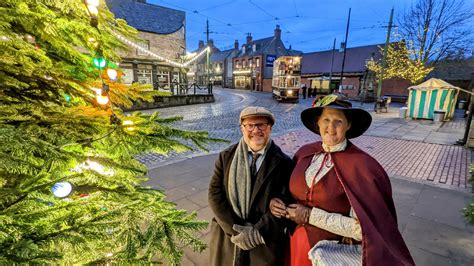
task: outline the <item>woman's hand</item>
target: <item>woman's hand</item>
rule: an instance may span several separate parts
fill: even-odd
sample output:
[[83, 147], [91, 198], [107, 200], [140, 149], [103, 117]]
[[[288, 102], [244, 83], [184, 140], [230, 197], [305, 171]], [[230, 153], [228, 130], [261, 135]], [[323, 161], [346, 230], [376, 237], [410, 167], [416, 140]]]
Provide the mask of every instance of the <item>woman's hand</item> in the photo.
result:
[[290, 219], [296, 223], [299, 224], [304, 224], [308, 223], [311, 210], [312, 209], [301, 204], [295, 203], [297, 204], [292, 204], [288, 205], [286, 218]]
[[272, 198], [270, 202], [269, 207], [272, 214], [273, 215], [278, 218], [285, 217], [286, 217], [287, 213], [286, 210], [286, 206], [284, 202], [281, 199], [277, 198]]

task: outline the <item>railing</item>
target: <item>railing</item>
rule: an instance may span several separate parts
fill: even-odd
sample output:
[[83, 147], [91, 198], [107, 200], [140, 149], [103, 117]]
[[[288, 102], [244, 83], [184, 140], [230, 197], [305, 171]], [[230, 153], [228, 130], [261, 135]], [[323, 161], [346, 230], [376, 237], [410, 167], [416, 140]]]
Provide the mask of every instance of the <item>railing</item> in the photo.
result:
[[214, 85], [210, 84], [209, 83], [207, 87], [202, 87], [195, 83], [184, 83], [172, 82], [170, 88], [172, 95], [211, 95], [213, 94], [212, 90]]

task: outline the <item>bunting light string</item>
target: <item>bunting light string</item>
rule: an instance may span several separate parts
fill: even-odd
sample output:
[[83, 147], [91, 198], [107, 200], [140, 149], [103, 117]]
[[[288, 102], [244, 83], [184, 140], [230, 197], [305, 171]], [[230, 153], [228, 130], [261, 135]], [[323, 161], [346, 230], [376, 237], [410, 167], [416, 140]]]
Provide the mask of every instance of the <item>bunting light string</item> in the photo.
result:
[[174, 66], [179, 67], [185, 67], [192, 63], [204, 54], [209, 51], [210, 51], [209, 47], [207, 47], [198, 54], [185, 63], [179, 63], [163, 57], [152, 52], [146, 49], [127, 39], [119, 34], [115, 33], [113, 33], [116, 37], [125, 43], [133, 47], [150, 56], [152, 56], [158, 59], [159, 60], [164, 61]]

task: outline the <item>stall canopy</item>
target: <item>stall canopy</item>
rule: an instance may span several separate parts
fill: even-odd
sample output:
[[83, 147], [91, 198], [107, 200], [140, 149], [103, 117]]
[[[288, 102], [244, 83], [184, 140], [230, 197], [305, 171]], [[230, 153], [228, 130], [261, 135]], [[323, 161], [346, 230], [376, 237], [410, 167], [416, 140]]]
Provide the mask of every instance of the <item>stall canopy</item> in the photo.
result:
[[460, 88], [456, 87], [440, 79], [432, 78], [418, 85], [409, 87], [408, 110], [409, 117], [416, 118], [433, 119], [434, 113], [436, 111], [445, 111], [445, 119], [452, 119], [454, 115], [455, 105]]

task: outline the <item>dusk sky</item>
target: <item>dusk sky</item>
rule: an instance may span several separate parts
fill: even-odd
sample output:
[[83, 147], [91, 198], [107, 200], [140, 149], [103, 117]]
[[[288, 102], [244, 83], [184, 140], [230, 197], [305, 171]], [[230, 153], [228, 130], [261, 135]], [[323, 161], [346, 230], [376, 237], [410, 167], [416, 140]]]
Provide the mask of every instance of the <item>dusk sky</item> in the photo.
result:
[[[240, 45], [244, 44], [246, 34], [250, 32], [254, 40], [272, 36], [276, 25], [279, 24], [282, 30], [282, 39], [287, 49], [291, 44], [293, 49], [308, 52], [327, 50], [332, 48], [334, 38], [336, 38], [336, 48], [344, 39], [349, 8], [352, 7], [348, 41], [348, 47], [385, 43], [387, 28], [391, 8], [394, 7], [395, 11], [394, 25], [396, 22], [396, 17], [410, 8], [415, 0], [358, 0], [309, 1], [299, 0], [224, 0], [220, 1], [202, 0], [198, 1], [184, 0], [148, 0], [149, 3], [185, 11], [187, 20], [186, 29], [187, 50], [191, 51], [197, 48], [198, 40], [205, 40], [206, 19], [208, 18], [211, 32], [210, 37], [218, 48], [223, 49], [232, 48], [235, 38], [239, 40]], [[392, 30], [392, 40], [398, 40], [397, 27]]]

